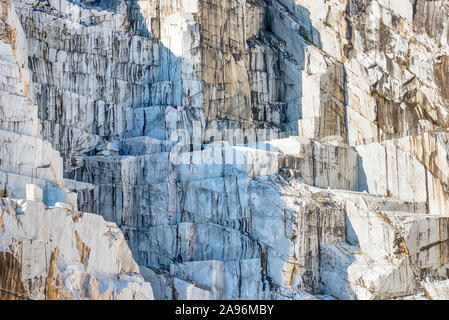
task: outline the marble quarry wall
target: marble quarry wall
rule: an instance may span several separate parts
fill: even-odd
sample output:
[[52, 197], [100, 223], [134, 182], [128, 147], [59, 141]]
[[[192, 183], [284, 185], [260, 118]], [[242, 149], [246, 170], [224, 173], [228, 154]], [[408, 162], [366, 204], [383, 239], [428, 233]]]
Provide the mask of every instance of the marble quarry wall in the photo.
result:
[[0, 199], [4, 209], [0, 219], [0, 264], [10, 271], [0, 273], [0, 298], [22, 298], [49, 299], [378, 299], [437, 299], [448, 296], [449, 258], [448, 200], [449, 8], [447, 1], [401, 0], [227, 0], [0, 0]]

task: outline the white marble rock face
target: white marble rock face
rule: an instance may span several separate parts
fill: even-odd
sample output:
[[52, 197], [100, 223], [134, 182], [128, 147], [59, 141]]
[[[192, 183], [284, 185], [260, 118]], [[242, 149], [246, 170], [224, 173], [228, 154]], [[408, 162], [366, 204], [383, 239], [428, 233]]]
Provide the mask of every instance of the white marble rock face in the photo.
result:
[[0, 298], [47, 299], [447, 299], [449, 275], [448, 173], [449, 39], [449, 6], [447, 1], [325, 0], [179, 0], [79, 0], [2, 0], [0, 6], [0, 266], [10, 266], [0, 273]]
[[27, 58], [29, 52], [26, 37], [12, 2], [8, 0], [0, 3], [0, 58], [3, 68], [2, 77], [0, 143], [0, 274], [0, 299], [29, 299], [34, 300], [53, 299], [93, 299], [105, 300], [154, 299], [151, 284], [145, 281], [120, 229], [113, 223], [104, 221], [103, 216], [77, 211], [77, 195], [65, 187], [78, 184], [63, 180], [63, 160], [49, 142], [43, 139], [37, 129], [39, 125], [38, 106], [31, 98], [32, 86]]

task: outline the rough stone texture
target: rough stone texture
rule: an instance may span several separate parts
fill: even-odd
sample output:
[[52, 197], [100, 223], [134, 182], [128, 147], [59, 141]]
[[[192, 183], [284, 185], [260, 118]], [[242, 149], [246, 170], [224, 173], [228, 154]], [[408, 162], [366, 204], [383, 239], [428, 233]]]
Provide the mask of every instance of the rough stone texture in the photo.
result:
[[153, 294], [150, 284], [145, 282], [120, 230], [115, 224], [106, 222], [98, 215], [71, 211], [61, 208], [45, 208], [43, 203], [30, 200], [14, 200], [3, 197], [1, 205], [1, 213], [3, 229], [0, 235], [0, 263], [6, 268], [2, 270], [1, 295], [9, 294], [22, 299], [107, 299], [153, 299]]
[[[305, 299], [323, 298], [356, 299], [438, 299], [447, 297], [448, 261], [448, 140], [449, 6], [447, 1], [337, 0], [228, 0], [135, 0], [131, 1], [3, 0], [1, 27], [0, 154], [0, 197], [43, 201], [54, 210], [96, 212], [120, 228], [145, 278], [151, 282], [156, 299]], [[72, 248], [52, 247], [46, 283], [52, 295], [64, 294], [55, 285], [59, 272], [52, 259], [77, 252], [79, 268], [87, 268], [98, 251], [78, 228], [71, 236]], [[0, 280], [22, 295], [26, 291], [15, 280], [24, 269], [17, 257], [6, 254], [0, 261], [14, 271]], [[82, 297], [99, 297], [100, 271], [92, 268], [88, 289], [72, 284]], [[25, 188], [31, 178], [44, 194]], [[0, 218], [0, 232], [7, 224]], [[112, 283], [110, 293], [120, 284]], [[131, 288], [141, 286], [136, 279]]]
[[[38, 130], [38, 107], [30, 97], [32, 90], [28, 65], [28, 47], [25, 35], [11, 1], [3, 0], [0, 4], [1, 19], [0, 58], [2, 66], [1, 80], [0, 172], [0, 299], [107, 299], [154, 299], [151, 285], [144, 280], [120, 229], [113, 223], [105, 222], [102, 216], [77, 211], [77, 194], [69, 191], [63, 184], [63, 160], [49, 142], [42, 139]], [[78, 183], [65, 180], [65, 184], [70, 186]]]

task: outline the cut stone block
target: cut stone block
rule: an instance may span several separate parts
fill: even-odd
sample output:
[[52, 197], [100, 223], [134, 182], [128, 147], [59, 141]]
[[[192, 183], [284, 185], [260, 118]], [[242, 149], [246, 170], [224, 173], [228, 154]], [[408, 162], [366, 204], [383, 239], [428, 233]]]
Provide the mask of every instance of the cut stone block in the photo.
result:
[[31, 184], [27, 184], [26, 187], [26, 200], [40, 202], [44, 201], [43, 200], [43, 191], [38, 186]]

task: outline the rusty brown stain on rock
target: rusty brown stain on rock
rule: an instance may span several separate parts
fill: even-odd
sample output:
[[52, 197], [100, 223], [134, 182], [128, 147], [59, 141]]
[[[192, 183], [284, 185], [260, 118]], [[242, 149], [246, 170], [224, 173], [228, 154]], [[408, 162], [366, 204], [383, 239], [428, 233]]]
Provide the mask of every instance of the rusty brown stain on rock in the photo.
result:
[[15, 42], [16, 42], [16, 38], [18, 34], [17, 30], [10, 25], [5, 22], [8, 20], [9, 16], [9, 12], [11, 7], [11, 3], [10, 0], [0, 0], [0, 4], [2, 7], [1, 18], [5, 23], [1, 26], [0, 31], [0, 39], [5, 42], [11, 45], [14, 55], [15, 57], [15, 51], [16, 47]]
[[381, 212], [377, 212], [376, 210], [376, 214], [386, 223], [396, 230], [397, 230], [397, 229], [389, 218]]
[[411, 104], [404, 104], [405, 108], [402, 107], [401, 104], [391, 101], [380, 95], [376, 95], [375, 98], [376, 101], [377, 121], [379, 132], [379, 139], [382, 141], [397, 138], [413, 134], [411, 130], [418, 131], [419, 122], [420, 118], [417, 112], [416, 107]]
[[397, 249], [395, 253], [398, 254], [402, 254], [409, 255], [409, 252], [407, 247], [406, 244], [405, 240], [401, 237], [395, 241], [395, 246], [396, 244]]
[[440, 245], [446, 245], [448, 242], [448, 240], [439, 240], [434, 242], [433, 242], [421, 247], [419, 250], [420, 252], [428, 250], [433, 247]]
[[8, 17], [9, 13], [9, 11], [11, 4], [10, 0], [0, 0], [0, 4], [2, 7], [1, 19], [4, 21], [6, 21]]
[[449, 56], [444, 56], [439, 59], [440, 61], [434, 64], [434, 73], [435, 81], [439, 89], [441, 96], [445, 99], [449, 100]]
[[29, 96], [29, 85], [30, 87], [29, 83], [26, 83], [24, 87], [24, 95], [27, 99]]
[[99, 283], [97, 278], [94, 274], [94, 276], [92, 276], [90, 280], [90, 284], [89, 288], [90, 298], [93, 300], [101, 300], [101, 295], [99, 289]]
[[62, 182], [57, 178], [57, 174], [53, 164], [51, 160], [50, 161], [50, 168], [52, 175], [54, 179], [55, 184], [63, 191], [66, 196], [66, 201], [71, 207], [72, 212], [75, 208], [75, 207], [71, 200], [70, 201], [69, 193]]
[[301, 268], [303, 268], [303, 266], [298, 263], [297, 262], [295, 257], [293, 256], [291, 256], [289, 262], [287, 262], [287, 281], [286, 285], [290, 287], [292, 286], [297, 275], [300, 274]]
[[91, 248], [86, 245], [81, 239], [77, 231], [75, 231], [76, 242], [76, 246], [79, 252], [80, 260], [80, 261], [84, 266], [86, 269], [87, 267], [90, 254]]
[[18, 33], [16, 29], [7, 24], [5, 24], [1, 26], [0, 33], [0, 39], [4, 42], [11, 45], [14, 55], [15, 57], [16, 46], [15, 44]]
[[49, 300], [58, 300], [59, 298], [59, 292], [58, 285], [59, 279], [57, 275], [57, 261], [59, 254], [59, 249], [60, 248], [56, 247], [51, 254], [49, 267], [48, 274], [46, 282], [46, 299]]
[[[17, 57], [17, 46], [16, 42], [18, 34], [18, 30], [9, 24], [5, 23], [6, 24], [0, 25], [0, 40], [10, 45], [13, 53], [13, 56], [16, 62], [18, 69], [20, 79], [23, 80], [22, 68], [19, 64]], [[2, 7], [1, 19], [6, 22], [8, 20], [10, 8], [11, 8], [11, 4], [10, 0], [0, 0], [0, 4]], [[29, 91], [29, 84], [25, 82], [24, 93], [25, 97], [28, 97]]]
[[[264, 1], [248, 1], [241, 3], [237, 1], [206, 0], [201, 2], [199, 13], [196, 18], [201, 30], [201, 43], [198, 49], [201, 57], [201, 62], [197, 72], [202, 81], [203, 108], [206, 121], [206, 128], [212, 128], [215, 122], [220, 126], [226, 127], [237, 124], [241, 128], [250, 130], [263, 122], [273, 127], [279, 126], [279, 118], [284, 118], [286, 115], [284, 110], [278, 108], [286, 103], [281, 89], [282, 79], [273, 78], [273, 91], [268, 94], [261, 92], [259, 85], [259, 81], [255, 81], [255, 77], [259, 72], [280, 75], [281, 71], [276, 50], [260, 52], [256, 39], [262, 29], [269, 28], [267, 5]], [[235, 28], [246, 20], [248, 25], [244, 32], [240, 32], [241, 28]], [[255, 70], [254, 66], [259, 57], [263, 57], [263, 61]], [[267, 63], [273, 59], [274, 63]], [[205, 137], [206, 141], [211, 137]]]
[[344, 66], [340, 63], [334, 63], [328, 66], [328, 73], [321, 76], [320, 83], [320, 94], [321, 98], [320, 115], [319, 137], [323, 138], [327, 136], [340, 136], [345, 140], [347, 139], [346, 118], [344, 83]]
[[0, 252], [0, 300], [21, 300], [28, 299], [28, 295], [23, 285], [21, 278], [22, 278], [21, 263], [16, 259], [12, 253], [8, 252]]
[[[0, 189], [0, 198], [6, 198], [8, 195], [8, 191], [5, 189]], [[0, 161], [0, 166], [1, 164], [1, 159]]]
[[84, 213], [80, 211], [76, 211], [72, 213], [71, 218], [72, 216], [72, 221], [76, 223], [77, 222], [80, 220], [78, 219], [84, 215]]
[[[434, 39], [438, 41], [442, 40], [442, 36], [444, 33], [445, 23], [444, 25], [445, 16], [449, 13], [446, 6], [444, 10], [441, 4], [446, 1], [436, 1], [416, 0], [414, 7], [414, 16], [413, 20], [414, 28]], [[449, 40], [449, 35], [447, 35], [447, 40]]]

